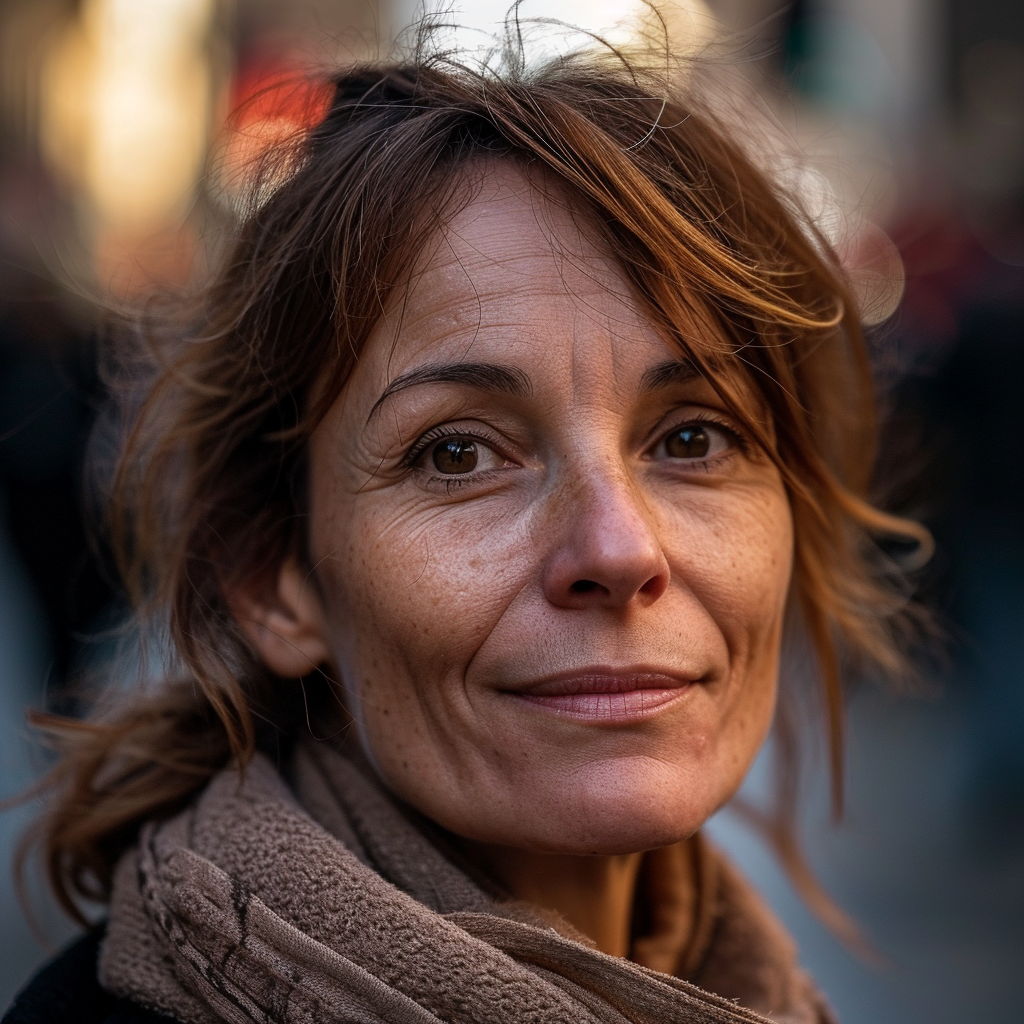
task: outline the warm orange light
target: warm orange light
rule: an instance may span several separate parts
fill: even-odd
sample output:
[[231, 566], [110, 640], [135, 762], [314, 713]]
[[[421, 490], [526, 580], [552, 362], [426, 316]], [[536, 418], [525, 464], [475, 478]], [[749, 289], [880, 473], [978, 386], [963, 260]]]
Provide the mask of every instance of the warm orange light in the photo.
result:
[[204, 53], [215, 0], [85, 0], [79, 15], [52, 49], [43, 71], [43, 100], [41, 138], [44, 153], [59, 174], [76, 190], [94, 229], [138, 234], [157, 231], [186, 210], [204, 158], [211, 107], [211, 73]]
[[263, 166], [264, 158], [281, 144], [285, 145], [316, 124], [327, 114], [333, 91], [330, 83], [301, 75], [287, 56], [261, 54], [243, 60], [232, 85], [230, 101], [231, 115], [218, 141], [212, 162], [211, 187], [214, 196], [239, 213], [244, 213], [244, 204], [251, 199], [250, 186], [254, 175], [262, 173], [261, 194], [256, 200], [265, 199], [287, 175], [290, 167], [277, 164], [271, 173]]

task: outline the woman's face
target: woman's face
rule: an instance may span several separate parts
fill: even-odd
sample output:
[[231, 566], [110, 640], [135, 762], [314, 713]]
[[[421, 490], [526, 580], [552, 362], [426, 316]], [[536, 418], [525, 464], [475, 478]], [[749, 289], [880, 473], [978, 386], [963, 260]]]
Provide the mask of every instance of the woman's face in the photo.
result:
[[452, 217], [413, 278], [406, 300], [378, 325], [348, 384], [311, 441], [311, 554], [322, 602], [324, 639], [344, 684], [361, 742], [380, 775], [398, 796], [457, 835], [506, 846], [563, 853], [624, 853], [670, 844], [691, 833], [734, 792], [766, 733], [774, 707], [781, 630], [792, 559], [792, 519], [780, 475], [770, 461], [751, 447], [714, 392], [646, 320], [621, 273], [568, 210], [542, 197], [514, 166], [489, 167], [476, 200]]

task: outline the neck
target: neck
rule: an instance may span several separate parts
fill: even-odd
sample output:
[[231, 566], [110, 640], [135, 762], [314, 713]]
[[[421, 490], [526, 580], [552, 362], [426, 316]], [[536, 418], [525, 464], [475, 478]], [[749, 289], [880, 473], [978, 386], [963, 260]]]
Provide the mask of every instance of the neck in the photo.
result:
[[625, 958], [629, 952], [638, 874], [643, 855], [639, 853], [609, 856], [581, 856], [538, 854], [515, 849], [472, 843], [469, 852], [478, 863], [515, 898], [557, 913], [582, 934], [592, 940], [602, 952]]

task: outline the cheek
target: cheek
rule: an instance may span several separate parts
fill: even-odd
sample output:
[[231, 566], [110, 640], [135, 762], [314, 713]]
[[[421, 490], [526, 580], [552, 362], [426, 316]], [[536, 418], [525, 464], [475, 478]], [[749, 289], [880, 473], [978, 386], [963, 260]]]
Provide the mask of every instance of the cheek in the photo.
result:
[[716, 763], [716, 772], [725, 790], [738, 784], [766, 735], [774, 711], [782, 633], [793, 563], [793, 532], [791, 510], [781, 482], [770, 479], [728, 492], [708, 492], [699, 500], [690, 501], [672, 526], [673, 547], [671, 563], [714, 625], [725, 653], [721, 677], [715, 681], [715, 714], [707, 724], [705, 757]]
[[793, 529], [789, 503], [780, 485], [778, 489], [766, 490], [735, 508], [733, 515], [719, 524], [718, 544], [721, 552], [715, 585], [709, 587], [705, 602], [722, 632], [729, 654], [730, 668], [722, 696], [722, 758], [728, 765], [728, 773], [737, 785], [762, 744], [774, 713], [784, 617], [791, 580], [793, 559]]
[[385, 492], [351, 502], [332, 502], [329, 514], [313, 518], [319, 526], [312, 550], [328, 600], [334, 647], [346, 685], [357, 684], [364, 705], [369, 691], [403, 703], [436, 704], [452, 700], [456, 695], [443, 689], [445, 680], [455, 690], [465, 667], [483, 643], [529, 572], [524, 557], [527, 550], [515, 521], [485, 501], [423, 513], [421, 509], [396, 510]]
[[756, 487], [722, 501], [693, 502], [687, 509], [685, 522], [677, 523], [674, 559], [682, 576], [721, 629], [733, 660], [757, 653], [765, 641], [779, 633], [790, 584], [793, 561], [793, 528], [789, 503], [780, 485]]

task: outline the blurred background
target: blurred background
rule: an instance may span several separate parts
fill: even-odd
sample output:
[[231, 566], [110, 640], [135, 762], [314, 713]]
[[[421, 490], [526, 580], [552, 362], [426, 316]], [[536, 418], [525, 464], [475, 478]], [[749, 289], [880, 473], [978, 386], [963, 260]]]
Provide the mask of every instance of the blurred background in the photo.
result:
[[[829, 890], [862, 924], [886, 962], [870, 967], [847, 952], [804, 911], [767, 853], [726, 811], [709, 828], [759, 884], [799, 940], [803, 958], [847, 1024], [1021, 1021], [1019, 981], [1024, 963], [1024, 537], [1021, 520], [1024, 422], [1024, 4], [1019, 0], [692, 0], [662, 5], [675, 51], [686, 54], [712, 45], [806, 153], [795, 186], [852, 267], [868, 313], [887, 418], [883, 452], [892, 503], [931, 525], [940, 546], [921, 584], [950, 637], [945, 663], [925, 667], [926, 693], [902, 696], [864, 685], [851, 700], [848, 815], [831, 826], [820, 772], [810, 774], [804, 831], [812, 859]], [[104, 657], [105, 638], [123, 612], [107, 566], [90, 544], [82, 472], [84, 449], [104, 394], [97, 368], [97, 321], [84, 292], [131, 300], [157, 283], [183, 283], [195, 272], [204, 226], [233, 207], [242, 169], [264, 144], [303, 125], [316, 104], [295, 88], [265, 96], [265, 89], [305, 69], [384, 53], [417, 14], [416, 0], [0, 0], [0, 799], [18, 792], [46, 765], [24, 728], [24, 708], [60, 706], [65, 681]], [[49, 953], [25, 923], [5, 869], [0, 879], [0, 1008]], [[643, 22], [634, 0], [548, 0], [522, 6], [522, 16], [553, 16], [623, 41]], [[506, 2], [470, 0], [454, 12], [471, 48], [503, 18]], [[30, 806], [0, 815], [0, 858], [8, 863], [16, 836], [33, 812]], [[54, 946], [72, 933], [45, 905], [40, 917]], [[747, 785], [756, 796], [769, 770], [762, 760]], [[249, 99], [243, 113], [225, 130], [227, 114]]]

